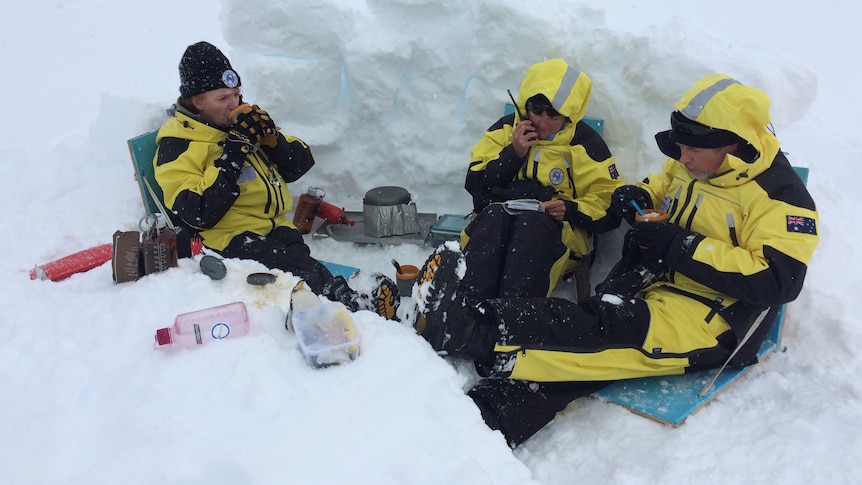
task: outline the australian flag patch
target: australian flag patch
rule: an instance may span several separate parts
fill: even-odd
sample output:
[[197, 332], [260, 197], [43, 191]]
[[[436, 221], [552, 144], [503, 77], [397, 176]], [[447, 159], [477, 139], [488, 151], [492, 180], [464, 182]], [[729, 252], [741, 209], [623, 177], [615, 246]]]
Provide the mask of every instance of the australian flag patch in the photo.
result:
[[611, 164], [609, 167], [609, 173], [612, 179], [615, 180], [619, 178], [619, 174], [615, 165], [616, 164]]
[[793, 232], [817, 235], [815, 220], [813, 218], [789, 215], [786, 216], [787, 224], [787, 232]]

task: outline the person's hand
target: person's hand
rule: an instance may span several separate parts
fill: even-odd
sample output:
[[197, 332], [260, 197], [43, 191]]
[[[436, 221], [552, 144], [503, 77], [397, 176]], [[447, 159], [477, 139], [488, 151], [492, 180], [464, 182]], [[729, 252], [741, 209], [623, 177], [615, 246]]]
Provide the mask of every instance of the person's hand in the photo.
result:
[[566, 209], [565, 202], [562, 200], [551, 200], [543, 203], [543, 208], [544, 212], [552, 217], [555, 221], [561, 222], [565, 219]]
[[275, 125], [268, 113], [257, 106], [241, 105], [232, 114], [232, 123], [229, 129], [228, 136], [228, 140], [234, 142], [240, 142], [251, 145], [258, 145], [264, 137], [274, 135], [276, 131]]
[[641, 209], [650, 209], [654, 208], [650, 195], [645, 189], [634, 185], [625, 185], [617, 188], [613, 193], [611, 200], [611, 210], [627, 221], [630, 225], [634, 223], [636, 211], [631, 202], [636, 202]]
[[278, 141], [277, 134], [277, 128], [274, 122], [268, 113], [257, 105], [252, 105], [252, 114], [254, 118], [261, 126], [263, 130], [263, 135], [260, 140], [260, 144], [274, 148]]
[[[635, 264], [630, 267], [621, 268], [622, 271], [613, 272], [604, 280], [595, 286], [596, 295], [608, 294], [617, 295], [623, 298], [630, 298], [634, 296], [639, 292], [661, 279], [664, 273], [664, 266], [660, 264], [655, 263], [651, 265]], [[612, 269], [617, 270], [616, 266]]]
[[225, 143], [224, 150], [222, 156], [218, 158], [214, 161], [214, 165], [222, 170], [232, 180], [237, 180], [242, 169], [246, 159], [251, 152], [253, 147], [250, 143], [238, 140], [231, 140], [230, 135]]
[[685, 229], [675, 224], [664, 222], [635, 222], [629, 232], [630, 244], [639, 247], [644, 257], [658, 261], [664, 260], [670, 248], [674, 243], [678, 236], [690, 232]]
[[531, 121], [527, 120], [523, 120], [516, 125], [512, 134], [512, 146], [515, 152], [520, 158], [525, 158], [530, 148], [538, 143], [538, 137]]

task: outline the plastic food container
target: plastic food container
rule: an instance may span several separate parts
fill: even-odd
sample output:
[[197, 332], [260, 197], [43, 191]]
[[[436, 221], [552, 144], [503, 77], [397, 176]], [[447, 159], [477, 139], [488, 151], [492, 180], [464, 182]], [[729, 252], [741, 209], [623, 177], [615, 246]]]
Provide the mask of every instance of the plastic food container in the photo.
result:
[[328, 301], [321, 304], [298, 310], [292, 316], [292, 324], [299, 341], [300, 349], [310, 366], [314, 368], [321, 368], [350, 362], [358, 356], [360, 350], [359, 337], [350, 314], [343, 305]]

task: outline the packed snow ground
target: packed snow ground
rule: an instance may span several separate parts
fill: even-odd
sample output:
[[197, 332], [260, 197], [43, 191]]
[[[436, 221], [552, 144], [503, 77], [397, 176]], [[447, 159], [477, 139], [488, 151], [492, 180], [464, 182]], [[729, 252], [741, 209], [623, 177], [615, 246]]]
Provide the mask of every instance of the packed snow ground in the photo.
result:
[[[856, 82], [861, 4], [828, 0], [815, 6], [802, 1], [703, 3], [657, 0], [647, 5], [467, 0], [239, 1], [64, 2], [36, 0], [4, 7], [7, 24], [0, 37], [4, 92], [0, 202], [7, 234], [0, 242], [3, 338], [0, 342], [0, 473], [3, 483], [439, 483], [488, 484], [810, 482], [855, 483], [862, 472], [859, 340], [858, 229], [850, 213], [860, 206]], [[134, 230], [143, 212], [125, 141], [159, 126], [178, 92], [177, 64], [186, 45], [205, 39], [224, 49], [243, 78], [246, 97], [270, 111], [284, 129], [310, 143], [319, 165], [291, 188], [297, 196], [310, 185], [326, 187], [328, 201], [358, 211], [366, 189], [393, 184], [409, 188], [421, 212], [467, 213], [470, 201], [462, 187], [471, 146], [497, 117], [529, 64], [561, 56], [590, 75], [595, 84], [588, 115], [606, 119], [605, 137], [627, 182], [659, 169], [662, 159], [651, 136], [666, 127], [671, 105], [695, 80], [711, 72], [724, 72], [771, 94], [775, 129], [794, 165], [811, 167], [809, 187], [819, 207], [821, 240], [801, 297], [789, 307], [782, 350], [678, 429], [670, 429], [593, 398], [574, 402], [555, 422], [513, 452], [487, 427], [463, 391], [472, 378], [466, 365], [441, 359], [409, 329], [366, 312], [354, 315], [362, 337], [362, 355], [350, 365], [318, 371], [306, 366], [294, 337], [282, 327], [287, 292], [296, 280], [286, 274], [270, 287], [247, 286], [244, 275], [264, 269], [251, 262], [228, 261], [229, 277], [216, 283], [200, 273], [194, 260], [131, 284], [114, 285], [109, 264], [60, 282], [28, 281], [31, 267], [109, 241], [114, 230]], [[247, 303], [252, 319], [251, 335], [175, 355], [152, 350], [153, 333], [180, 313], [237, 300]], [[308, 239], [316, 257], [392, 274], [390, 259], [420, 265], [431, 248], [410, 245], [374, 247]], [[616, 234], [606, 238], [602, 258], [613, 259]]]

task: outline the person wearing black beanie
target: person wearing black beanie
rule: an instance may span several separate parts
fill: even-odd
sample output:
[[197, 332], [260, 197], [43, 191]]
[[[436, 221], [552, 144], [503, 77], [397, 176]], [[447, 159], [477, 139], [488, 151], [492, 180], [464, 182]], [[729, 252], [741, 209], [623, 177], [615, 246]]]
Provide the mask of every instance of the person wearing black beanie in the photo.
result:
[[[231, 112], [241, 104], [241, 78], [233, 68], [225, 55], [216, 46], [204, 41], [187, 46], [179, 64], [180, 85], [178, 105], [186, 109], [206, 123], [222, 129], [228, 129], [232, 123]], [[268, 128], [274, 129], [274, 125]]]
[[255, 260], [270, 268], [282, 270], [303, 279], [314, 292], [343, 303], [351, 310], [367, 309], [376, 311], [386, 318], [393, 318], [399, 301], [396, 284], [383, 275], [369, 275], [378, 283], [369, 295], [362, 295], [350, 288], [344, 278], [333, 276], [325, 265], [310, 256], [310, 250], [288, 216], [293, 207], [293, 199], [287, 183], [295, 182], [315, 164], [309, 146], [298, 138], [281, 133], [270, 115], [258, 106], [242, 103], [241, 79], [225, 55], [214, 45], [203, 41], [188, 46], [179, 63], [180, 95], [170, 117], [158, 131], [154, 174], [164, 193], [164, 202], [172, 217], [198, 234], [207, 248], [223, 257]]
[[180, 79], [181, 81], [179, 90], [182, 97], [187, 98], [219, 88], [235, 88], [241, 86], [241, 79], [232, 67], [226, 56], [217, 48], [208, 42], [203, 41], [192, 45], [188, 46], [181, 59], [179, 66]]

